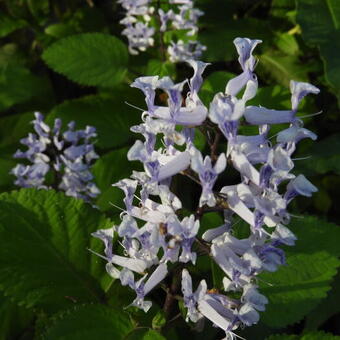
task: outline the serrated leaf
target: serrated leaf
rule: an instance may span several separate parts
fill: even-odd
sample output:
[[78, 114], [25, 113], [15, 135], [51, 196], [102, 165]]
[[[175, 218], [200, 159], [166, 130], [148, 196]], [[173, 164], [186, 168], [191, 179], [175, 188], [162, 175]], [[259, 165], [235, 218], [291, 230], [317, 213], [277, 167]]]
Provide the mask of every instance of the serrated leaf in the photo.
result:
[[117, 38], [108, 34], [96, 33], [85, 33], [67, 37], [58, 41], [45, 50], [42, 56], [44, 61], [55, 71], [82, 85], [99, 86], [112, 86], [121, 82], [125, 77], [128, 58], [128, 54], [126, 46]]
[[92, 340], [94, 339], [109, 340], [115, 339], [120, 340], [125, 339], [128, 334], [134, 329], [129, 319], [128, 314], [123, 311], [104, 306], [105, 305], [92, 304], [94, 305], [85, 305], [74, 308], [55, 316], [53, 324], [48, 328], [43, 336], [43, 339], [50, 340]]
[[305, 216], [301, 219], [292, 219], [291, 223], [288, 226], [291, 231], [298, 237], [295, 246], [287, 248], [287, 252], [296, 254], [297, 253], [302, 253], [306, 254], [313, 253], [316, 251], [325, 251], [335, 257], [340, 257], [340, 249], [338, 240], [340, 239], [340, 226], [334, 224], [313, 216]]
[[101, 244], [89, 235], [99, 228], [111, 228], [111, 222], [88, 204], [52, 190], [23, 189], [0, 195], [0, 289], [18, 303], [28, 306], [36, 306], [51, 312], [76, 304], [92, 301], [96, 302], [101, 301], [103, 294], [100, 284], [105, 287], [111, 280], [105, 273], [104, 262], [87, 250], [90, 248], [100, 252]]
[[336, 340], [340, 339], [340, 336], [335, 336], [329, 333], [319, 332], [311, 332], [313, 333], [309, 333], [301, 335], [291, 335], [283, 334], [273, 335], [265, 339], [268, 340]]
[[75, 120], [77, 128], [84, 128], [87, 124], [96, 127], [98, 136], [96, 146], [100, 148], [115, 148], [125, 146], [130, 140], [133, 144], [133, 139], [136, 135], [130, 131], [130, 126], [138, 123], [140, 119], [140, 112], [126, 104], [125, 100], [129, 101], [132, 91], [135, 96], [135, 101], [131, 100], [134, 104], [138, 97], [138, 93], [127, 89], [123, 88], [121, 90], [117, 90], [114, 97], [109, 96], [93, 95], [73, 100], [67, 101], [55, 107], [47, 117], [47, 123], [53, 125], [54, 119], [61, 118], [65, 127], [67, 122]]
[[340, 263], [338, 259], [325, 251], [318, 251], [311, 254], [296, 254], [288, 256], [286, 266], [282, 266], [277, 272], [271, 273], [263, 273], [260, 275], [261, 279], [261, 291], [269, 300], [266, 311], [260, 316], [264, 323], [273, 328], [282, 327], [296, 322], [300, 320], [317, 305], [322, 298], [326, 297], [332, 279]]

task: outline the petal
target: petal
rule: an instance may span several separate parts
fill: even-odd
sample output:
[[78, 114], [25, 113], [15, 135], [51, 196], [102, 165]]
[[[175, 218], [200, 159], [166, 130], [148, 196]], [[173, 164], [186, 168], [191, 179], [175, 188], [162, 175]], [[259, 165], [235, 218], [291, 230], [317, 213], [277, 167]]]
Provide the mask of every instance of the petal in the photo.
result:
[[158, 265], [158, 266], [148, 279], [145, 284], [144, 287], [144, 292], [145, 296], [147, 294], [157, 285], [165, 278], [168, 272], [167, 267], [168, 266], [164, 263], [162, 263]]
[[180, 172], [188, 168], [190, 164], [190, 155], [188, 151], [185, 151], [180, 153], [174, 158], [170, 161], [161, 166], [159, 172], [158, 177], [158, 181], [161, 181], [167, 178], [171, 177]]
[[263, 107], [249, 106], [245, 108], [244, 116], [246, 120], [249, 124], [255, 125], [274, 124], [289, 123], [293, 121], [295, 116], [295, 112], [286, 110], [274, 110], [265, 108]]
[[218, 174], [219, 174], [225, 170], [227, 164], [226, 157], [224, 153], [222, 153], [218, 158], [214, 166], [214, 171]]
[[134, 259], [121, 256], [117, 255], [113, 255], [111, 259], [111, 262], [115, 264], [126, 268], [136, 272], [138, 273], [142, 273], [146, 270], [147, 266], [145, 261], [138, 259]]

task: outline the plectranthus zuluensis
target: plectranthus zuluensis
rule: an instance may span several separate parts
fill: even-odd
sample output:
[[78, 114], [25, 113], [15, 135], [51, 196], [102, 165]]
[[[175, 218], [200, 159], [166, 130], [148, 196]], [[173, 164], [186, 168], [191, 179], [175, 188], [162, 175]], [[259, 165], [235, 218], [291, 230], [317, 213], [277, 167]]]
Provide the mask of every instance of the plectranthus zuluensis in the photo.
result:
[[[89, 126], [82, 130], [75, 130], [75, 122], [70, 122], [66, 131], [61, 132], [62, 122], [59, 118], [55, 119], [53, 128], [44, 122], [44, 116], [40, 113], [36, 111], [34, 120], [32, 121], [35, 133], [31, 133], [25, 138], [21, 139], [20, 143], [27, 147], [26, 151], [17, 150], [13, 157], [27, 160], [25, 164], [19, 163], [10, 171], [16, 177], [15, 184], [20, 187], [29, 188], [47, 189], [52, 188], [64, 191], [66, 195], [85, 200], [87, 202], [91, 202], [100, 192], [93, 181], [94, 177], [91, 172], [90, 169], [94, 161], [99, 157], [96, 153], [92, 141], [97, 135], [95, 127]], [[48, 175], [53, 178], [50, 184], [46, 183]]]
[[[264, 271], [274, 272], [285, 263], [285, 255], [280, 245], [293, 246], [296, 238], [286, 225], [290, 222], [289, 204], [297, 195], [310, 196], [318, 189], [301, 174], [292, 174], [294, 163], [292, 156], [299, 141], [305, 138], [316, 139], [316, 135], [302, 126], [303, 122], [297, 114], [300, 102], [307, 94], [317, 94], [320, 90], [307, 83], [291, 81], [291, 110], [275, 110], [260, 106], [246, 105], [255, 96], [259, 85], [254, 70], [257, 62], [252, 52], [261, 41], [238, 37], [234, 41], [243, 73], [228, 81], [224, 93], [217, 93], [207, 107], [200, 99], [199, 91], [203, 81], [202, 75], [208, 64], [200, 61], [188, 61], [194, 72], [189, 80], [176, 84], [168, 77], [160, 78], [156, 76], [138, 78], [130, 85], [144, 92], [146, 105], [141, 124], [131, 127], [131, 131], [143, 135], [143, 140], [137, 140], [127, 154], [129, 161], [141, 161], [144, 171], [134, 171], [130, 177], [113, 184], [125, 192], [124, 206], [120, 224], [109, 229], [96, 231], [93, 235], [105, 243], [105, 255], [99, 255], [107, 261], [106, 269], [108, 273], [136, 292], [136, 299], [131, 303], [147, 312], [152, 302], [144, 298], [172, 272], [173, 264], [179, 262], [182, 268], [180, 281], [184, 305], [187, 309], [186, 321], [195, 323], [205, 318], [224, 331], [228, 340], [234, 338], [238, 327], [256, 324], [268, 301], [257, 286], [257, 276]], [[171, 189], [173, 176], [188, 176], [201, 186], [197, 212], [182, 218], [179, 213], [183, 207], [180, 198]], [[196, 262], [198, 256], [209, 256], [220, 268], [225, 275], [221, 283], [222, 291], [209, 286], [204, 278], [194, 289], [189, 271]], [[212, 124], [228, 145], [223, 152], [203, 156], [194, 143], [195, 129], [202, 128], [206, 124]], [[207, 229], [199, 239], [200, 213], [210, 209], [219, 210], [224, 217], [224, 222], [221, 226]], [[230, 167], [239, 172], [240, 180], [238, 184], [214, 188], [219, 175], [227, 176]], [[233, 234], [233, 225], [242, 219], [249, 227], [249, 237], [238, 239]], [[239, 133], [241, 124], [258, 126], [258, 135], [243, 135]], [[116, 234], [120, 241], [122, 255], [113, 254], [112, 241]], [[167, 94], [167, 105], [160, 105], [155, 100], [157, 90]], [[275, 135], [270, 134], [271, 127], [285, 122], [285, 128]], [[183, 88], [187, 84], [190, 89], [183, 100]], [[204, 249], [198, 255], [193, 246], [197, 249]]]

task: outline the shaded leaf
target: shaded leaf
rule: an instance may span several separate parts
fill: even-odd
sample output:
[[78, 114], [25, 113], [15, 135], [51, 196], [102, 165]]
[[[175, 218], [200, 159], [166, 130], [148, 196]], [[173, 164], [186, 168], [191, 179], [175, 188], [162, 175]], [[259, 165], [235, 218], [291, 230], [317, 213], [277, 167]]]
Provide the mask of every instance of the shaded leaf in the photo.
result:
[[44, 339], [53, 340], [53, 339], [57, 340], [61, 339], [66, 340], [94, 340], [92, 339], [110, 340], [115, 339], [120, 340], [125, 339], [128, 334], [134, 329], [129, 319], [128, 314], [120, 310], [102, 305], [92, 304], [94, 305], [82, 305], [61, 313], [55, 316], [53, 321], [53, 325], [49, 326], [43, 336]]
[[305, 326], [305, 330], [311, 331], [316, 330], [326, 322], [329, 318], [338, 313], [340, 313], [340, 307], [339, 303], [340, 299], [340, 273], [338, 273], [332, 284], [332, 290], [329, 291], [327, 297], [321, 301], [321, 303], [310, 313], [306, 317]]
[[28, 24], [23, 20], [19, 19], [15, 19], [8, 16], [6, 16], [2, 14], [1, 16], [0, 14], [0, 38], [4, 37], [9, 34], [18, 29], [25, 27]]
[[67, 123], [72, 120], [76, 122], [77, 129], [90, 125], [96, 127], [98, 135], [96, 145], [100, 148], [115, 148], [123, 146], [136, 135], [130, 132], [130, 126], [139, 122], [140, 118], [140, 112], [124, 103], [128, 98], [127, 93], [136, 92], [131, 89], [123, 89], [115, 91], [115, 97], [99, 95], [92, 95], [73, 100], [67, 101], [55, 107], [47, 117], [47, 122], [52, 126], [55, 118], [62, 118], [64, 128]]
[[99, 228], [111, 228], [111, 222], [88, 204], [76, 199], [67, 197], [62, 193], [57, 193], [51, 190], [22, 189], [0, 195], [0, 288], [15, 301], [26, 306], [39, 306], [49, 311], [53, 311], [79, 303], [90, 301], [99, 301], [103, 298], [99, 283], [106, 286], [111, 280], [105, 273], [103, 261], [89, 252], [88, 247], [100, 252], [101, 244], [89, 235]]
[[337, 258], [324, 251], [318, 251], [311, 254], [296, 254], [288, 256], [287, 261], [287, 266], [282, 266], [277, 272], [271, 273], [263, 273], [260, 275], [262, 282], [261, 292], [268, 297], [269, 301], [266, 311], [260, 316], [264, 323], [271, 327], [282, 327], [296, 322], [300, 320], [314, 308], [319, 303], [322, 298], [326, 297], [332, 278], [335, 274], [340, 263]]
[[307, 161], [301, 162], [297, 164], [297, 171], [311, 175], [320, 174], [324, 174], [330, 172], [340, 174], [340, 156], [339, 152], [340, 144], [340, 134], [334, 134], [314, 144], [307, 150], [312, 156], [311, 161]]
[[26, 68], [22, 66], [13, 64], [9, 64], [2, 67], [0, 65], [0, 111], [2, 111], [9, 108], [15, 104], [26, 102], [34, 98], [38, 98], [44, 101], [44, 96], [50, 96], [50, 85], [47, 79], [34, 75]]
[[314, 333], [309, 333], [301, 335], [291, 335], [283, 334], [273, 335], [265, 339], [268, 340], [335, 340], [340, 339], [340, 336], [335, 336], [331, 334], [322, 332], [312, 332]]
[[313, 66], [307, 63], [302, 63], [294, 56], [285, 55], [281, 54], [276, 54], [267, 52], [266, 54], [262, 54], [258, 66], [258, 70], [265, 73], [280, 84], [284, 86], [289, 87], [290, 80], [303, 81], [307, 81], [308, 79], [307, 73], [311, 70]]
[[10, 301], [9, 297], [6, 297], [1, 294], [0, 311], [0, 340], [4, 340], [13, 339], [17, 338], [20, 334], [24, 333], [25, 329], [28, 328], [33, 321], [34, 317], [33, 311], [28, 309], [24, 307], [21, 307]]

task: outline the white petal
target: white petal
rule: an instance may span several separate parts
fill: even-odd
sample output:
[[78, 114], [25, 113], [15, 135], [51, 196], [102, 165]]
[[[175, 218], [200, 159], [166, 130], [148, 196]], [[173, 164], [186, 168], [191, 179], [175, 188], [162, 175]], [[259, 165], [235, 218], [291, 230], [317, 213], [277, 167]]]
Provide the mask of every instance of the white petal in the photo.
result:
[[159, 265], [148, 279], [145, 284], [144, 288], [144, 292], [145, 296], [149, 292], [166, 277], [166, 276], [168, 272], [167, 267], [168, 266], [164, 263], [159, 264]]

